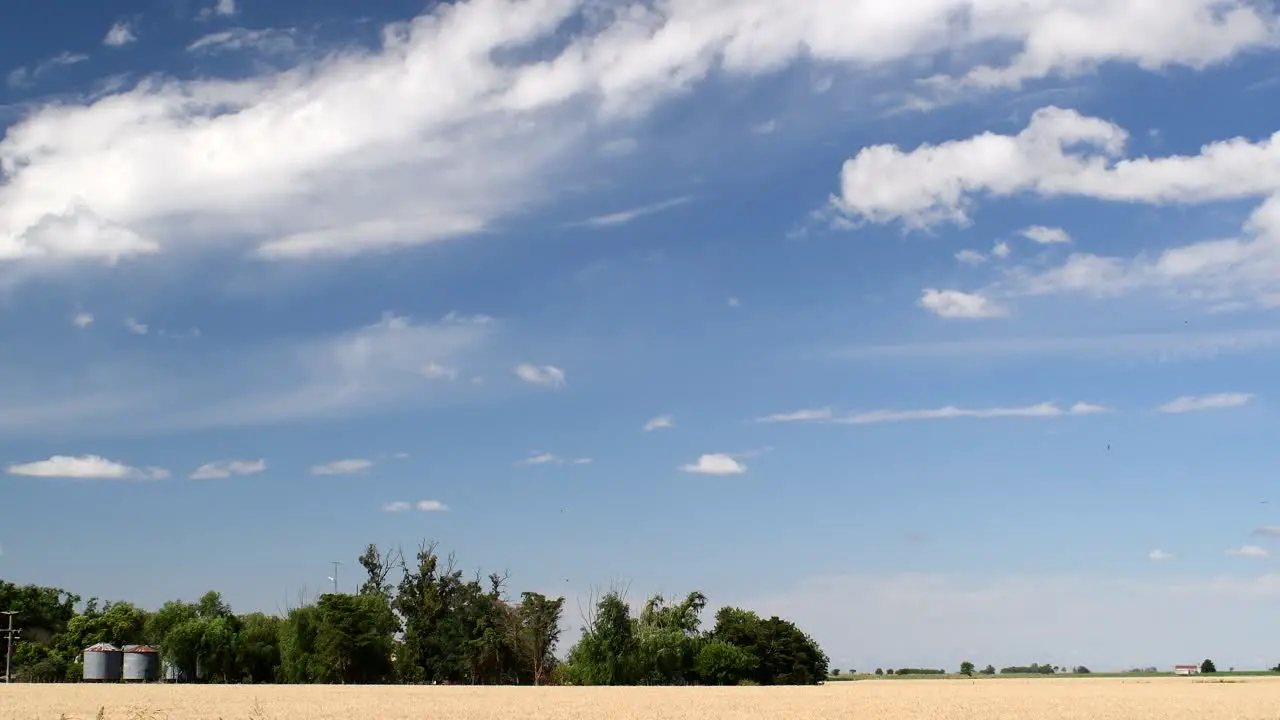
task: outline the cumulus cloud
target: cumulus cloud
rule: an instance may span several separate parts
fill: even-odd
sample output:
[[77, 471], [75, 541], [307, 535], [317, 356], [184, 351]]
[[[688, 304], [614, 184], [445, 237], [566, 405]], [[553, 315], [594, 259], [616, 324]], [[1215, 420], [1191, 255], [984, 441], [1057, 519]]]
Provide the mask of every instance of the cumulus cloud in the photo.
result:
[[109, 480], [153, 480], [166, 478], [170, 475], [166, 469], [156, 467], [138, 468], [95, 455], [84, 455], [80, 456], [53, 456], [45, 460], [13, 465], [6, 468], [8, 474], [47, 478], [98, 479]]
[[125, 321], [125, 328], [131, 333], [137, 335], [146, 335], [149, 329], [147, 325], [140, 322], [133, 318], [127, 318]]
[[236, 0], [219, 0], [213, 5], [202, 9], [198, 15], [198, 19], [205, 20], [214, 17], [229, 17], [235, 15], [238, 11]]
[[1264, 558], [1269, 557], [1269, 551], [1259, 546], [1253, 545], [1244, 545], [1238, 548], [1233, 548], [1226, 551], [1226, 554], [1239, 557]]
[[85, 328], [92, 324], [95, 319], [93, 314], [85, 312], [80, 312], [73, 316], [72, 323], [76, 328]]
[[933, 288], [925, 288], [917, 305], [941, 317], [951, 319], [980, 319], [1006, 317], [1009, 313], [1008, 309], [996, 303], [989, 298], [977, 293], [968, 293], [955, 290], [941, 290]]
[[1020, 235], [1042, 245], [1070, 243], [1072, 240], [1069, 234], [1061, 228], [1055, 227], [1049, 227], [1036, 225], [1027, 227], [1019, 231]]
[[1148, 553], [1147, 557], [1153, 561], [1165, 561], [1173, 558], [1173, 555], [1160, 549], [1154, 549]]
[[[1079, 72], [1113, 60], [1152, 69], [1219, 62], [1275, 41], [1274, 14], [1245, 0], [1118, 0], [1108, 3], [942, 0], [885, 13], [877, 0], [766, 1], [714, 4], [689, 0], [611, 8], [577, 0], [473, 0], [436, 5], [412, 21], [390, 25], [377, 49], [337, 48], [293, 67], [236, 79], [177, 79], [149, 75], [138, 84], [84, 100], [34, 109], [0, 140], [0, 260], [125, 257], [129, 254], [245, 242], [257, 248], [260, 257], [281, 260], [385, 250], [480, 232], [550, 199], [559, 178], [583, 176], [599, 147], [664, 101], [694, 90], [712, 74], [746, 77], [775, 72], [800, 59], [897, 75], [929, 64], [932, 57], [1008, 59], [973, 77], [1007, 69], [1016, 79]], [[78, 206], [87, 242], [77, 245], [38, 228], [65, 218]], [[521, 62], [506, 49], [548, 47], [548, 52]], [[892, 205], [900, 178], [885, 181], [880, 196]], [[85, 171], [109, 163], [112, 174]], [[122, 42], [132, 31], [108, 34]]]
[[528, 383], [558, 388], [565, 385], [566, 379], [564, 371], [560, 368], [550, 365], [537, 366], [530, 364], [520, 364], [514, 370], [515, 376]]
[[1254, 395], [1245, 393], [1221, 393], [1212, 395], [1196, 396], [1182, 396], [1162, 405], [1157, 408], [1160, 412], [1174, 414], [1237, 407], [1247, 404], [1253, 399]]
[[374, 465], [373, 461], [368, 459], [342, 459], [314, 466], [310, 470], [311, 474], [324, 476], [341, 475], [351, 475], [364, 473]]
[[978, 265], [986, 262], [987, 258], [984, 254], [978, 251], [970, 249], [963, 249], [955, 254], [956, 259], [963, 264], [970, 265]]
[[884, 409], [839, 414], [829, 408], [809, 409], [768, 415], [757, 419], [758, 422], [774, 423], [781, 422], [804, 422], [850, 424], [875, 424], [879, 423], [966, 418], [988, 419], [1001, 418], [1048, 418], [1072, 415], [1089, 415], [1110, 412], [1109, 408], [1079, 401], [1066, 410], [1051, 402], [1043, 402], [1026, 406], [971, 409], [949, 406], [933, 409], [906, 410]]
[[109, 29], [103, 40], [103, 44], [109, 47], [120, 47], [136, 41], [137, 37], [133, 31], [131, 24], [125, 21], [119, 21], [112, 25]]
[[744, 474], [748, 469], [746, 465], [729, 454], [720, 453], [702, 454], [696, 462], [684, 465], [680, 469], [687, 473], [721, 476]]
[[219, 479], [237, 476], [245, 476], [265, 472], [267, 465], [264, 459], [256, 460], [237, 460], [219, 461], [205, 464], [196, 469], [190, 476], [191, 479]]
[[651, 431], [661, 429], [666, 429], [674, 427], [674, 421], [671, 415], [662, 415], [650, 419], [643, 427], [643, 431]]
[[1205, 144], [1196, 155], [1126, 158], [1127, 130], [1108, 121], [1052, 106], [1036, 110], [1026, 128], [1015, 135], [986, 134], [905, 151], [887, 144], [865, 148], [843, 166], [841, 194], [834, 204], [850, 218], [879, 223], [899, 221], [911, 229], [946, 223], [968, 224], [977, 198], [1034, 194], [1046, 197], [1083, 197], [1112, 202], [1185, 205], [1263, 198], [1242, 229], [1241, 237], [1210, 239], [1127, 258], [1075, 252], [1054, 267], [1017, 267], [999, 282], [972, 295], [993, 299], [1073, 293], [1097, 297], [1113, 297], [1144, 289], [1185, 296], [1216, 310], [1280, 306], [1280, 132], [1257, 142], [1238, 137]]

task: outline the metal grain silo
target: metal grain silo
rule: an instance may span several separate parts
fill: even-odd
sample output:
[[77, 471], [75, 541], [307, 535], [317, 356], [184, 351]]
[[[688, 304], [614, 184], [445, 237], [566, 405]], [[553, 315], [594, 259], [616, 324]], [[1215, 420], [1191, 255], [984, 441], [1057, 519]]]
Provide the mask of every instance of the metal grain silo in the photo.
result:
[[121, 650], [107, 643], [99, 643], [86, 648], [83, 654], [83, 681], [110, 682], [119, 681], [122, 675], [123, 657]]
[[145, 682], [157, 680], [160, 672], [159, 653], [156, 648], [145, 645], [126, 645], [123, 649], [122, 679], [126, 681], [141, 681]]

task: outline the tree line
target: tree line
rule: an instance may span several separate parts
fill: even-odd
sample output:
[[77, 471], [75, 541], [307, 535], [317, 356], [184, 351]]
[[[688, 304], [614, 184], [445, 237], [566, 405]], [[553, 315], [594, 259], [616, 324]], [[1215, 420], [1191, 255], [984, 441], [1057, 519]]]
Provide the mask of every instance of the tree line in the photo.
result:
[[634, 613], [623, 592], [615, 589], [595, 598], [583, 614], [581, 636], [562, 660], [557, 654], [566, 600], [524, 591], [517, 599], [507, 596], [507, 575], [465, 578], [452, 554], [442, 558], [433, 543], [423, 543], [410, 563], [401, 550], [383, 552], [371, 543], [358, 560], [365, 574], [356, 594], [325, 593], [276, 615], [259, 612], [236, 614], [217, 591], [209, 591], [193, 603], [175, 599], [150, 612], [128, 602], [85, 601], [64, 589], [0, 582], [0, 609], [16, 610], [15, 625], [24, 629], [11, 660], [15, 680], [34, 682], [74, 682], [82, 679], [82, 650], [97, 643], [158, 645], [163, 660], [191, 681], [223, 683], [364, 683], [663, 685], [817, 684], [826, 678], [829, 660], [815, 641], [789, 621], [734, 607], [720, 608], [709, 631], [701, 626], [707, 598], [697, 591], [674, 601], [655, 594]]

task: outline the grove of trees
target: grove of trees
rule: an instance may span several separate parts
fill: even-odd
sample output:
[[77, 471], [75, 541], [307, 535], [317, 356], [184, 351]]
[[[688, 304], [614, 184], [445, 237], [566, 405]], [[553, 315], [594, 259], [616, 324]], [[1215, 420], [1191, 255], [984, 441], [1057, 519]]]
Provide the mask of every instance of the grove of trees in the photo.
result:
[[381, 683], [655, 685], [815, 684], [827, 678], [828, 659], [815, 641], [788, 621], [733, 607], [720, 608], [709, 631], [701, 626], [706, 597], [697, 591], [675, 600], [654, 595], [635, 613], [620, 591], [604, 593], [583, 614], [582, 634], [562, 662], [557, 656], [566, 599], [525, 591], [516, 599], [508, 597], [506, 575], [466, 578], [451, 555], [441, 559], [434, 544], [423, 544], [410, 563], [400, 551], [382, 552], [372, 543], [358, 559], [366, 574], [356, 594], [326, 593], [277, 615], [255, 612], [237, 615], [217, 591], [209, 591], [195, 602], [172, 600], [151, 612], [126, 602], [80, 601], [80, 597], [62, 589], [0, 582], [0, 609], [16, 610], [15, 625], [24, 629], [11, 659], [15, 681], [74, 682], [81, 678], [83, 649], [98, 642], [159, 645], [164, 661], [196, 681], [226, 683]]

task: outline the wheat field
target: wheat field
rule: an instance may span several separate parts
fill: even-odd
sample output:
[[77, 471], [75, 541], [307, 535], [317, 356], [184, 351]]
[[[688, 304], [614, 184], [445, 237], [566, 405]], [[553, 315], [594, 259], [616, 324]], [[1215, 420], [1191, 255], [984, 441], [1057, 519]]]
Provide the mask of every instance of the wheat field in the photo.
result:
[[802, 719], [857, 718], [867, 720], [1280, 720], [1280, 678], [1233, 678], [1227, 682], [1192, 678], [1105, 679], [1007, 679], [838, 682], [812, 688], [589, 688], [300, 686], [26, 685], [0, 686], [0, 720], [92, 720], [100, 716], [106, 720], [340, 720], [371, 719], [493, 720], [603, 718], [607, 720]]

